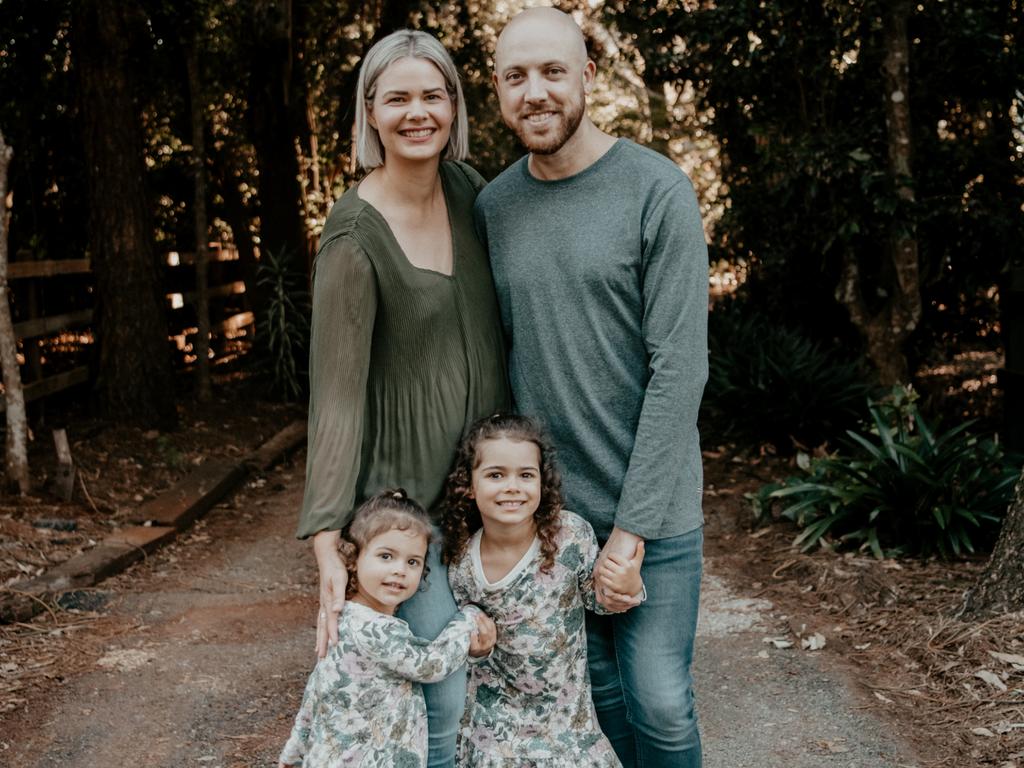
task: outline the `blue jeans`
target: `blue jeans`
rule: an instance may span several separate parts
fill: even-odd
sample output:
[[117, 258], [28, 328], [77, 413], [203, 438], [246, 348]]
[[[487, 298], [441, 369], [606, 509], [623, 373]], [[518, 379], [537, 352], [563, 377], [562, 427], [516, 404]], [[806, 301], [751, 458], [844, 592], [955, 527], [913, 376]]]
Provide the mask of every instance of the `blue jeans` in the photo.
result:
[[701, 768], [702, 754], [692, 687], [691, 665], [695, 638], [702, 568], [703, 531], [699, 529], [681, 536], [645, 542], [646, 553], [641, 571], [648, 597], [647, 601], [625, 613], [606, 616], [587, 613], [588, 657], [593, 697], [599, 721], [625, 768]]
[[[453, 768], [455, 759], [457, 730], [464, 711], [467, 692], [467, 670], [464, 666], [443, 681], [423, 686], [428, 718], [428, 768]], [[447, 567], [440, 561], [441, 533], [435, 526], [433, 539], [427, 555], [428, 575], [425, 580], [425, 587], [399, 607], [397, 615], [408, 623], [413, 633], [419, 637], [432, 640], [437, 637], [458, 610], [448, 582]]]

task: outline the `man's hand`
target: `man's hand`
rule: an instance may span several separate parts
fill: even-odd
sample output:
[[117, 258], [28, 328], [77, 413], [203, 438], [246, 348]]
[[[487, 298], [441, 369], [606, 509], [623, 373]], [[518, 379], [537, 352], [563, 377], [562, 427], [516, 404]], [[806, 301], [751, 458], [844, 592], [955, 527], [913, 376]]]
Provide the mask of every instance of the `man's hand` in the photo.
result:
[[482, 612], [479, 612], [475, 617], [475, 621], [477, 626], [477, 630], [471, 634], [471, 640], [469, 648], [469, 655], [478, 658], [487, 656], [493, 648], [496, 642], [496, 626], [491, 618]]
[[[595, 564], [593, 574], [598, 603], [610, 611], [616, 613], [623, 612], [641, 603], [638, 593], [642, 590], [642, 581], [634, 591], [625, 592], [616, 590], [616, 586], [628, 588], [631, 584], [631, 574], [635, 569], [635, 575], [639, 580], [639, 570], [643, 559], [644, 549], [643, 538], [615, 526], [606, 542]], [[605, 583], [605, 573], [613, 577], [609, 583]]]
[[644, 542], [640, 541], [637, 545], [634, 558], [627, 559], [616, 553], [609, 553], [606, 557], [598, 575], [597, 586], [607, 594], [623, 595], [631, 598], [642, 593], [643, 583], [640, 573], [644, 555]]
[[320, 602], [318, 611], [316, 641], [316, 651], [319, 658], [326, 657], [329, 646], [338, 643], [338, 620], [345, 601], [348, 573], [338, 549], [340, 535], [339, 531], [322, 531], [314, 535], [313, 546], [319, 570], [320, 584]]

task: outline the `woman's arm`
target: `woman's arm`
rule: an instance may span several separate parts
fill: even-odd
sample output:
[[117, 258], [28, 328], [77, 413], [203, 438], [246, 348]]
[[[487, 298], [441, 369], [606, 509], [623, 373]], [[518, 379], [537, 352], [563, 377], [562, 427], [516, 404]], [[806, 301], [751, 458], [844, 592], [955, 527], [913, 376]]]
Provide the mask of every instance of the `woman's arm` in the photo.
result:
[[298, 530], [299, 537], [314, 536], [313, 545], [319, 571], [320, 593], [317, 627], [317, 654], [323, 658], [330, 642], [337, 642], [337, 622], [344, 600], [347, 572], [338, 550], [339, 530], [347, 523], [355, 502], [357, 477], [359, 472], [373, 328], [377, 305], [377, 287], [373, 268], [363, 249], [350, 237], [343, 236], [324, 244], [318, 254], [314, 269], [312, 327], [310, 347], [310, 395], [306, 483]]

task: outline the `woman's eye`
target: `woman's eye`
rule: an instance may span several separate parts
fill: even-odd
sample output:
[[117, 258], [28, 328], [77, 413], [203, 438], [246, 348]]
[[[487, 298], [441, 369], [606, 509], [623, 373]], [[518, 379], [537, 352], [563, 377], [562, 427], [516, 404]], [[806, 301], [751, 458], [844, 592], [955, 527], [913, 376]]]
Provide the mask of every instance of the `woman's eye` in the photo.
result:
[[419, 566], [419, 562], [416, 559], [412, 559], [408, 561], [408, 565], [411, 567], [415, 568]]
[[381, 553], [380, 558], [386, 560], [390, 560], [391, 558], [391, 554], [389, 553]]

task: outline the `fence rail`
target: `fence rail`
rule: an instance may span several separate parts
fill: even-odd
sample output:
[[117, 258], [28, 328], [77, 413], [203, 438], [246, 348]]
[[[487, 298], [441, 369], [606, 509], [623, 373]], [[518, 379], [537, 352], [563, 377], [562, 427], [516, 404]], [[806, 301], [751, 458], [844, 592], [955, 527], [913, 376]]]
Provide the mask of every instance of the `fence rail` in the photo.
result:
[[[56, 373], [47, 373], [41, 346], [48, 340], [57, 340], [68, 332], [89, 332], [95, 321], [95, 311], [93, 307], [76, 308], [50, 315], [35, 316], [39, 293], [44, 281], [78, 276], [90, 278], [93, 272], [90, 259], [36, 260], [23, 250], [8, 266], [8, 280], [22, 283], [18, 290], [26, 296], [27, 318], [14, 323], [14, 331], [24, 351], [23, 384], [26, 403], [35, 401], [90, 381], [90, 366], [78, 364]], [[242, 279], [237, 250], [212, 243], [209, 251], [210, 283], [211, 336], [220, 339], [241, 334], [254, 323], [253, 313], [244, 305], [246, 286]], [[195, 322], [194, 253], [168, 252], [164, 259], [163, 288], [167, 305], [169, 341], [174, 342], [188, 363], [189, 338], [196, 334]], [[4, 400], [0, 396], [0, 413], [5, 410]], [[26, 281], [35, 281], [24, 287]]]

